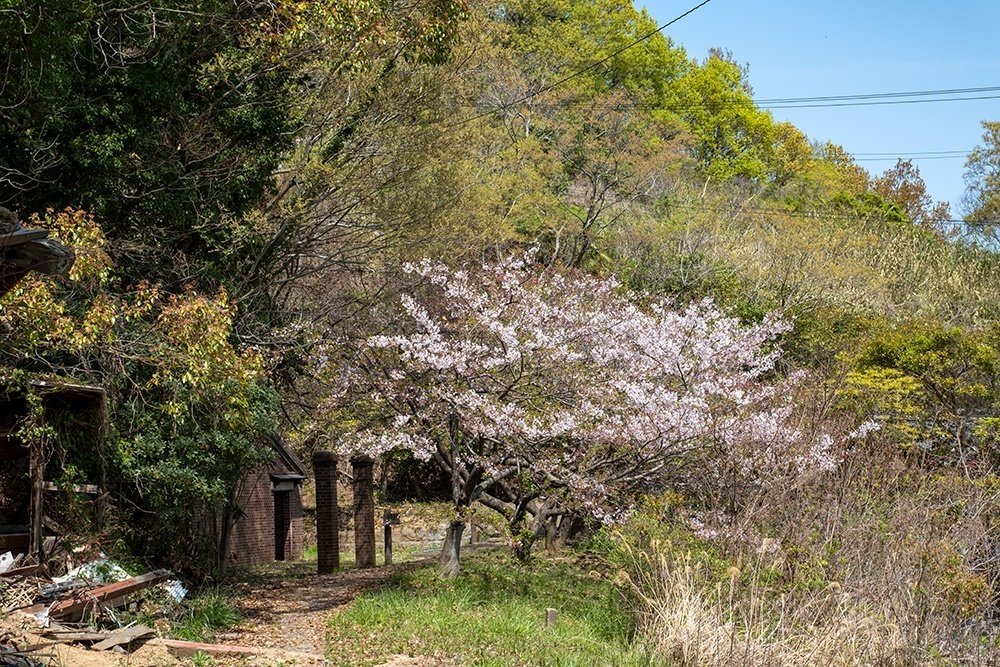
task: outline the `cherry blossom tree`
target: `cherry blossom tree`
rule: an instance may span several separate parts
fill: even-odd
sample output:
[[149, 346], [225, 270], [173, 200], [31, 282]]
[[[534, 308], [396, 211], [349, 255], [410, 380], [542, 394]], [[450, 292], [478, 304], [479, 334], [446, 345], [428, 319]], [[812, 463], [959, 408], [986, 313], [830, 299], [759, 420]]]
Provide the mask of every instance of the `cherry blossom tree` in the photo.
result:
[[477, 501], [501, 513], [508, 522], [518, 550], [525, 554], [548, 521], [572, 512], [589, 514], [609, 524], [626, 515], [637, 496], [677, 483], [677, 462], [693, 452], [719, 450], [736, 457], [747, 476], [762, 468], [797, 467], [819, 470], [835, 466], [833, 437], [807, 432], [795, 424], [788, 388], [796, 377], [773, 380], [779, 352], [773, 342], [789, 325], [774, 316], [750, 326], [726, 316], [709, 300], [677, 310], [657, 298], [629, 296], [616, 281], [539, 269], [530, 255], [470, 269], [455, 269], [427, 260], [404, 268], [420, 284], [401, 298], [387, 331], [371, 337], [346, 363], [333, 365], [341, 389], [330, 399], [329, 414], [338, 414], [343, 453], [381, 454], [405, 448], [419, 459], [436, 461], [450, 476], [455, 513], [441, 556], [442, 574], [457, 574], [460, 543], [469, 507]]

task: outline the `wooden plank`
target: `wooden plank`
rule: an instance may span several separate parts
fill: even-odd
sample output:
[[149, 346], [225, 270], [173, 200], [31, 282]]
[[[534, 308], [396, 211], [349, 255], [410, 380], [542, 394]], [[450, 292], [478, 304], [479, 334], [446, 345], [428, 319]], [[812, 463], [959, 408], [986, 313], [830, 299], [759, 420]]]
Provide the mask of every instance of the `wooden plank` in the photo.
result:
[[[87, 494], [99, 494], [100, 490], [98, 486], [93, 484], [74, 484], [72, 488], [73, 492]], [[59, 486], [53, 482], [45, 481], [42, 485], [43, 490], [56, 492], [60, 490]]]
[[6, 577], [31, 575], [42, 569], [42, 565], [33, 565], [24, 567], [11, 569], [0, 573], [0, 578]]
[[49, 610], [49, 616], [53, 618], [68, 619], [80, 618], [88, 608], [92, 608], [106, 601], [121, 598], [166, 580], [173, 574], [168, 570], [157, 570], [140, 576], [86, 590], [79, 593], [72, 598], [56, 602]]
[[306, 660], [321, 664], [326, 664], [326, 658], [322, 655], [284, 650], [276, 648], [272, 649], [253, 647], [203, 643], [170, 639], [160, 639], [159, 641], [167, 647], [173, 655], [179, 658], [190, 658], [199, 653], [203, 653], [213, 657], [251, 657], [255, 656], [278, 657], [285, 659], [291, 659]]
[[47, 230], [19, 228], [12, 232], [4, 233], [0, 234], [0, 247], [9, 247], [22, 244], [31, 241], [46, 238], [48, 234]]
[[114, 632], [110, 637], [92, 645], [91, 649], [102, 651], [121, 645], [126, 645], [139, 638], [150, 636], [155, 634], [155, 630], [143, 625], [137, 625]]
[[99, 642], [107, 639], [113, 634], [108, 632], [94, 632], [67, 630], [55, 630], [53, 631], [46, 631], [43, 635], [60, 643], [85, 642]]

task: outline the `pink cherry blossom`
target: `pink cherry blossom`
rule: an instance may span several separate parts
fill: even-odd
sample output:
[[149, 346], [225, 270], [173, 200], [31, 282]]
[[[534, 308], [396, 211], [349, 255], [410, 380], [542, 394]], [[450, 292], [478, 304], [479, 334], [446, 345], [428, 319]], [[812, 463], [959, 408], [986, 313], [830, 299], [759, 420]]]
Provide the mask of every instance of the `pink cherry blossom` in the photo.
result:
[[666, 301], [628, 293], [616, 280], [539, 270], [530, 255], [460, 271], [430, 260], [409, 264], [403, 270], [421, 284], [402, 297], [392, 320], [343, 363], [325, 369], [340, 384], [329, 410], [353, 415], [337, 424], [343, 452], [376, 456], [395, 449], [409, 450], [420, 459], [434, 459], [460, 482], [459, 506], [481, 499], [516, 522], [526, 514], [585, 511], [605, 522], [624, 517], [638, 494], [665, 488], [676, 479], [677, 463], [696, 452], [715, 451], [749, 479], [774, 470], [821, 473], [837, 467], [837, 442], [831, 435], [800, 427], [791, 398], [802, 374], [781, 378], [775, 369], [781, 353], [776, 341], [791, 325], [775, 315], [749, 325], [726, 315], [709, 299], [678, 308]]

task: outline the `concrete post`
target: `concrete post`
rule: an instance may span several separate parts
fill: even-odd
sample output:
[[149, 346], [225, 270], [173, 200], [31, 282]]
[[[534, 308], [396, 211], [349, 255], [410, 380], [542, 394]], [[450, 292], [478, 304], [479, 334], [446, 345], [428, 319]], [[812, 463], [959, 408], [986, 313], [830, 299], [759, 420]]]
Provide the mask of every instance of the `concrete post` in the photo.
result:
[[355, 543], [355, 564], [357, 568], [369, 568], [376, 566], [374, 504], [373, 493], [373, 460], [365, 455], [352, 458], [353, 476]]
[[337, 503], [337, 457], [330, 451], [319, 451], [314, 453], [312, 459], [314, 470], [316, 489], [317, 566], [317, 574], [328, 574], [339, 568], [339, 511]]

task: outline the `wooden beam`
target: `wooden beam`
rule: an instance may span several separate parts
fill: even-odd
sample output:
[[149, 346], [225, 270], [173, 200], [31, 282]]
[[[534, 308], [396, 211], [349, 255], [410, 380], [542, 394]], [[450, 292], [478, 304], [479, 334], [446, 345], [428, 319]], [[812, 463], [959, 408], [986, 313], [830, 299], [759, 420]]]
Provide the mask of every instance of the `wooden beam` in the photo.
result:
[[57, 602], [49, 608], [49, 617], [67, 620], [73, 620], [82, 617], [87, 610], [95, 607], [106, 601], [111, 601], [124, 598], [129, 595], [166, 580], [171, 576], [170, 570], [156, 570], [147, 574], [83, 591], [76, 594], [71, 598]]
[[[78, 493], [91, 494], [95, 495], [100, 493], [100, 489], [97, 485], [89, 484], [74, 484], [72, 487], [73, 492]], [[49, 481], [44, 481], [42, 485], [43, 490], [56, 492], [60, 490], [60, 488], [56, 483]]]
[[64, 629], [65, 630], [48, 630], [43, 633], [45, 637], [51, 638], [60, 643], [85, 642], [93, 642], [104, 641], [113, 635], [109, 632], [96, 632], [80, 631]]
[[7, 233], [0, 233], [0, 247], [11, 247], [23, 244], [31, 241], [45, 239], [48, 235], [47, 230], [19, 228], [15, 230]]
[[307, 661], [320, 664], [327, 664], [326, 658], [322, 655], [271, 648], [269, 649], [255, 647], [215, 644], [168, 639], [157, 640], [165, 645], [172, 654], [179, 658], [189, 658], [201, 653], [214, 657], [247, 657], [260, 656], [290, 660]]
[[36, 562], [40, 564], [45, 562], [42, 534], [44, 507], [43, 488], [44, 460], [40, 442], [38, 442], [38, 437], [33, 437], [30, 444], [29, 465], [30, 488], [31, 492], [29, 506], [29, 523], [30, 529], [29, 554], [33, 556]]
[[1, 572], [0, 573], [0, 578], [16, 576], [24, 576], [36, 573], [43, 568], [38, 564], [29, 566], [11, 569]]
[[91, 646], [92, 649], [102, 651], [121, 645], [127, 645], [139, 638], [155, 635], [155, 631], [147, 626], [141, 625], [136, 625], [131, 627], [119, 630], [115, 632], [105, 639], [96, 643]]

